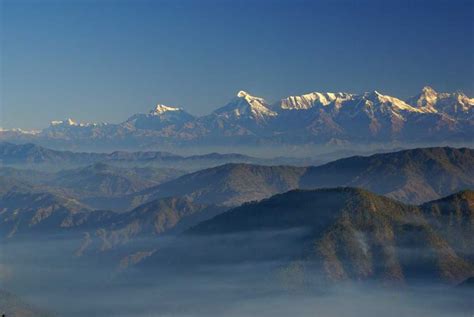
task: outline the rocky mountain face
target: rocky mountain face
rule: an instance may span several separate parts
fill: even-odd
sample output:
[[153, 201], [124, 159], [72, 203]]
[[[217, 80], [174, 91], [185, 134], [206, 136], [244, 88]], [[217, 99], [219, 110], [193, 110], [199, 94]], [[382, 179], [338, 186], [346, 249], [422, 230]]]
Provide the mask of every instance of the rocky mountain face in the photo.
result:
[[[427, 209], [436, 210], [437, 201], [421, 207], [410, 206], [363, 190], [351, 188], [313, 190], [295, 190], [255, 203], [245, 204], [197, 225], [186, 232], [185, 236], [208, 242], [204, 237], [225, 237], [218, 240], [211, 240], [214, 248], [225, 254], [214, 258], [211, 250], [194, 246], [200, 253], [189, 256], [189, 262], [193, 263], [196, 259], [222, 262], [236, 262], [258, 260], [272, 260], [275, 256], [292, 261], [301, 261], [306, 268], [315, 268], [324, 273], [325, 278], [332, 280], [356, 279], [354, 280], [373, 279], [405, 283], [425, 278], [454, 283], [460, 282], [474, 274], [474, 267], [463, 251], [447, 233], [450, 229], [451, 224], [439, 222], [434, 226], [437, 215], [426, 211]], [[444, 213], [458, 214], [457, 204], [460, 198], [448, 197], [444, 206]], [[471, 213], [458, 221], [463, 226], [471, 226], [473, 218]], [[472, 205], [472, 192], [465, 192], [457, 195], [463, 197], [464, 203]], [[280, 249], [286, 245], [280, 238], [286, 234], [291, 246], [285, 252]], [[151, 264], [161, 256], [157, 255], [144, 262]], [[472, 244], [467, 248], [471, 255], [473, 251]]]
[[295, 144], [399, 142], [409, 143], [450, 141], [469, 142], [473, 139], [474, 118], [473, 113], [474, 99], [460, 92], [452, 93], [439, 93], [430, 87], [424, 87], [421, 93], [406, 100], [386, 95], [376, 91], [360, 94], [315, 92], [299, 96], [290, 96], [272, 104], [259, 97], [254, 96], [242, 90], [226, 105], [205, 116], [195, 117], [180, 108], [158, 105], [147, 114], [136, 114], [120, 124], [82, 124], [71, 120], [55, 121], [47, 128], [37, 133], [23, 133], [19, 130], [15, 132], [3, 130], [0, 135], [5, 140], [32, 140], [46, 144], [85, 143], [121, 146], [140, 146], [205, 144], [210, 145], [235, 144], [251, 145], [262, 144]]

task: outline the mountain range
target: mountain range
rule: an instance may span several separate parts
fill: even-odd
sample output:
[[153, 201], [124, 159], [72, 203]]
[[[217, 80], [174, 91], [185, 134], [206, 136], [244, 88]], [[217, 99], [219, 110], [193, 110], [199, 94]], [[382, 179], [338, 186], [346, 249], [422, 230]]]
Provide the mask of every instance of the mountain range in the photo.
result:
[[[196, 203], [229, 206], [236, 206], [246, 202], [264, 199], [276, 194], [297, 188], [308, 189], [343, 186], [359, 187], [409, 203], [421, 203], [440, 198], [460, 190], [474, 188], [474, 153], [472, 149], [460, 148], [439, 147], [407, 150], [364, 156], [353, 156], [317, 166], [266, 165], [243, 163], [226, 163], [227, 157], [218, 155], [214, 163], [222, 161], [223, 165], [188, 172], [172, 168], [153, 167], [153, 165], [142, 166], [134, 160], [118, 163], [112, 160], [90, 164], [91, 160], [82, 161], [83, 165], [58, 171], [44, 170], [42, 164], [30, 164], [29, 156], [18, 156], [4, 155], [5, 160], [16, 164], [0, 167], [0, 178], [6, 183], [14, 184], [18, 188], [26, 188], [23, 192], [46, 193], [53, 194], [66, 200], [73, 200], [90, 209], [105, 209], [124, 212], [154, 200], [170, 197], [184, 197]], [[188, 159], [177, 156], [168, 163], [181, 165], [180, 158], [187, 163]], [[1, 189], [7, 193], [12, 185], [5, 186]], [[56, 162], [55, 158], [47, 157], [46, 161]], [[198, 159], [206, 166], [210, 161]], [[51, 152], [61, 157], [64, 152]], [[71, 152], [71, 161], [78, 163]], [[102, 154], [98, 157], [107, 158], [110, 154]], [[16, 145], [20, 149], [30, 145]], [[53, 151], [38, 147], [42, 151]], [[81, 158], [85, 153], [77, 153]]]
[[135, 114], [121, 123], [79, 123], [71, 119], [53, 121], [49, 127], [35, 133], [18, 130], [0, 130], [0, 139], [15, 141], [28, 141], [61, 147], [81, 145], [136, 147], [199, 145], [330, 144], [403, 142], [404, 143], [471, 142], [474, 136], [474, 99], [460, 92], [450, 93], [440, 93], [429, 87], [424, 87], [418, 95], [404, 100], [375, 91], [360, 94], [342, 93], [325, 93], [315, 92], [298, 96], [290, 96], [272, 104], [262, 98], [253, 96], [242, 90], [227, 104], [208, 115], [197, 117], [187, 113], [184, 109], [160, 104], [146, 114]]
[[460, 190], [474, 188], [474, 151], [466, 148], [457, 149], [445, 147], [406, 150], [369, 156], [356, 156], [338, 160], [319, 166], [300, 167], [290, 166], [265, 166], [246, 164], [228, 164], [191, 173], [136, 193], [131, 196], [135, 202], [145, 202], [151, 199], [172, 196], [184, 196], [201, 203], [235, 206], [247, 202], [267, 198], [275, 194], [298, 188], [309, 189], [329, 187], [348, 186], [359, 187], [409, 203], [420, 203], [439, 198]]
[[236, 153], [229, 153], [225, 154], [215, 153], [210, 153], [199, 155], [194, 155], [184, 156], [162, 151], [140, 151], [136, 152], [120, 151], [116, 151], [108, 153], [94, 152], [77, 152], [56, 150], [31, 143], [22, 143], [18, 144], [6, 142], [0, 142], [0, 166], [28, 168], [39, 170], [55, 171], [68, 168], [81, 167], [98, 163], [105, 163], [109, 165], [128, 167], [140, 167], [171, 168], [189, 171], [216, 166], [228, 163], [250, 163], [271, 165], [278, 164], [293, 164], [297, 165], [312, 164], [319, 161], [315, 159], [305, 158], [300, 159], [296, 158], [279, 157], [270, 159], [264, 159]]

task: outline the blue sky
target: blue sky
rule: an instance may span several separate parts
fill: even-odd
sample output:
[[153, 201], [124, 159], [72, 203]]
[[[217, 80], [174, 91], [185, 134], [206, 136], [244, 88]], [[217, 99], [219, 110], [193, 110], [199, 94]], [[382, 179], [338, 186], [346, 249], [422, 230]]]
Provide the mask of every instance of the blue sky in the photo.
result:
[[157, 103], [180, 106], [194, 114], [205, 114], [225, 104], [240, 88], [273, 101], [285, 96], [315, 91], [345, 91], [357, 93], [376, 89], [387, 94], [405, 97], [416, 94], [426, 84], [440, 91], [460, 90], [474, 96], [474, 1], [408, 1], [390, 0], [380, 1], [218, 0], [121, 1], [115, 0], [76, 0], [48, 1], [1, 0], [1, 90], [0, 127], [37, 128], [47, 126], [50, 120], [70, 117], [83, 121], [120, 122], [133, 113], [147, 111]]

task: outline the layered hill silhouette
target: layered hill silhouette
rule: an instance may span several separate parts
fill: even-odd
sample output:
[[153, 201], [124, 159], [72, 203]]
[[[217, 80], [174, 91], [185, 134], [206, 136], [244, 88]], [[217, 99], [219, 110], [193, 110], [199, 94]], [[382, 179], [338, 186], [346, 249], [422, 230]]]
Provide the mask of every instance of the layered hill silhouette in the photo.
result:
[[93, 209], [111, 209], [122, 210], [120, 203], [123, 196], [141, 191], [182, 175], [184, 172], [179, 170], [168, 168], [138, 167], [130, 167], [126, 168], [102, 163], [95, 163], [95, 164], [79, 168], [62, 170], [58, 172], [48, 172], [39, 170], [15, 168], [11, 167], [0, 167], [0, 176], [6, 179], [20, 181], [33, 187], [38, 191], [49, 192], [61, 196], [77, 200]]
[[17, 144], [6, 142], [0, 142], [0, 165], [4, 166], [46, 170], [47, 171], [57, 171], [63, 169], [71, 169], [101, 163], [121, 167], [149, 167], [174, 168], [186, 170], [193, 170], [220, 165], [227, 163], [270, 163], [275, 160], [266, 160], [235, 153], [225, 154], [213, 153], [198, 155], [183, 156], [161, 151], [140, 151], [136, 152], [116, 151], [108, 153], [88, 152], [76, 152], [55, 150], [32, 143], [23, 143]]
[[[69, 227], [73, 218], [79, 215], [83, 217], [82, 221], [95, 215], [89, 208], [73, 198], [55, 194], [50, 192], [44, 192], [28, 185], [20, 184], [11, 186], [11, 179], [8, 183], [9, 188], [4, 187], [0, 195], [0, 229], [0, 238], [10, 238], [20, 234], [55, 232], [59, 229]], [[1, 186], [5, 183], [0, 179]]]
[[[184, 175], [156, 186], [152, 185], [174, 175], [177, 171], [165, 169], [133, 168], [119, 168], [99, 163], [83, 168], [52, 173], [6, 168], [0, 168], [1, 196], [0, 202], [5, 214], [17, 210], [48, 210], [47, 212], [64, 208], [71, 211], [99, 209], [112, 209], [118, 211], [130, 210], [142, 204], [168, 197], [182, 197], [197, 204], [204, 204], [234, 206], [250, 201], [256, 201], [296, 188], [316, 188], [346, 186], [360, 187], [409, 203], [420, 203], [439, 198], [461, 190], [474, 188], [474, 158], [473, 151], [469, 149], [437, 148], [427, 148], [401, 151], [364, 157], [351, 157], [316, 167], [266, 166], [243, 164], [229, 164]], [[25, 180], [33, 181], [34, 185], [30, 184]]]

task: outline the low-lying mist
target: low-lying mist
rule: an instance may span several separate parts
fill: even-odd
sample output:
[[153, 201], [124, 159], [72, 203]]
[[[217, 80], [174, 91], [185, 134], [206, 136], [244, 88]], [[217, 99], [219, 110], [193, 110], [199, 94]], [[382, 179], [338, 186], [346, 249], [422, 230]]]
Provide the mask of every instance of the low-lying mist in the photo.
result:
[[[471, 289], [422, 283], [415, 286], [389, 284], [382, 282], [355, 282], [333, 283], [325, 281], [317, 271], [308, 271], [308, 266], [298, 261], [276, 260], [285, 256], [290, 258], [295, 254], [261, 246], [249, 251], [264, 253], [252, 260], [249, 256], [245, 261], [208, 261], [204, 263], [186, 263], [178, 268], [180, 253], [173, 254], [173, 261], [166, 261], [161, 257], [147, 265], [140, 265], [128, 271], [119, 273], [114, 266], [100, 259], [106, 255], [76, 258], [72, 255], [81, 241], [66, 237], [45, 237], [40, 239], [3, 243], [0, 250], [1, 276], [1, 287], [18, 295], [28, 302], [52, 312], [59, 316], [136, 317], [155, 316], [236, 316], [381, 316], [472, 316], [474, 305], [471, 301], [473, 293]], [[255, 239], [263, 243], [269, 239], [281, 241], [281, 249], [290, 250], [292, 244], [300, 241], [305, 235], [304, 229], [285, 232], [267, 232]], [[197, 248], [216, 248], [218, 240], [188, 236], [180, 239], [179, 249], [198, 254]], [[236, 235], [230, 238], [241, 245], [249, 241]], [[235, 250], [217, 249], [219, 254], [228, 253], [231, 260]], [[206, 255], [213, 250], [200, 250]], [[170, 245], [168, 240], [163, 245]]]

